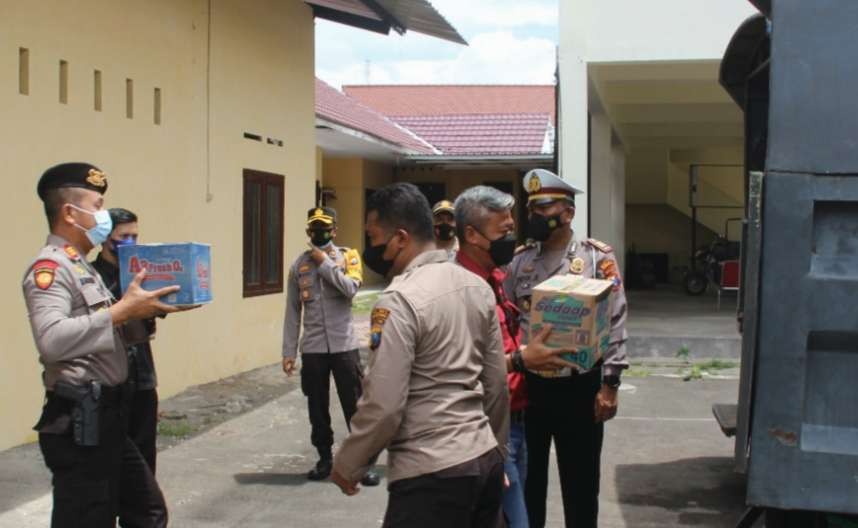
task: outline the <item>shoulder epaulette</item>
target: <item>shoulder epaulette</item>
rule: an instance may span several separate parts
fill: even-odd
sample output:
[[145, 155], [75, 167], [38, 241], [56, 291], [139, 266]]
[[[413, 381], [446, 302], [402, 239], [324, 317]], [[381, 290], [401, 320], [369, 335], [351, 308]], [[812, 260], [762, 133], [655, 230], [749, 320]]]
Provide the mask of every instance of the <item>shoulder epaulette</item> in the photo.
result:
[[603, 253], [608, 253], [613, 252], [613, 248], [609, 245], [603, 242], [592, 238], [587, 239], [587, 243], [597, 249]]
[[516, 248], [514, 254], [517, 255], [531, 249], [536, 249], [538, 245], [534, 242], [528, 242]]

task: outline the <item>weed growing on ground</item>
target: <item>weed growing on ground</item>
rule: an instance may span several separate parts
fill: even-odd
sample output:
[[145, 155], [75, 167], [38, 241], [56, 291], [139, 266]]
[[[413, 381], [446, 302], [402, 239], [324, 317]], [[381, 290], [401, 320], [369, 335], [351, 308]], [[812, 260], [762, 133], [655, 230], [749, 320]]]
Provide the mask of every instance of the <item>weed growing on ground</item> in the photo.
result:
[[652, 374], [651, 370], [647, 369], [646, 367], [640, 366], [632, 366], [624, 372], [624, 377], [641, 378], [646, 378]]
[[157, 431], [159, 435], [174, 437], [185, 437], [193, 433], [194, 429], [189, 423], [183, 420], [177, 421], [161, 420], [158, 424]]
[[360, 296], [354, 299], [352, 307], [352, 313], [355, 315], [366, 315], [370, 313], [373, 307], [378, 300], [380, 295], [380, 292]]

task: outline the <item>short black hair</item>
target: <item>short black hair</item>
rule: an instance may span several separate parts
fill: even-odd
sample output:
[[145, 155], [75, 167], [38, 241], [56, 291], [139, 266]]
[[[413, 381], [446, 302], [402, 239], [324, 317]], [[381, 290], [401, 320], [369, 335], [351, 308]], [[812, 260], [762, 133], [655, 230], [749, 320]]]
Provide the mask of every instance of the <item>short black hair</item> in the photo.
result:
[[79, 205], [81, 194], [80, 189], [72, 187], [64, 187], [60, 188], [54, 188], [48, 189], [43, 192], [43, 205], [49, 228], [52, 229], [58, 218], [59, 213], [63, 205], [70, 203], [75, 205]]
[[119, 225], [136, 222], [138, 221], [137, 215], [129, 210], [122, 208], [109, 208], [109, 213], [114, 229]]
[[414, 185], [410, 183], [395, 183], [386, 186], [374, 192], [368, 199], [366, 209], [367, 214], [373, 211], [377, 213], [379, 222], [385, 227], [391, 229], [403, 229], [418, 241], [427, 242], [434, 240], [434, 229], [432, 212], [428, 201], [424, 194]]

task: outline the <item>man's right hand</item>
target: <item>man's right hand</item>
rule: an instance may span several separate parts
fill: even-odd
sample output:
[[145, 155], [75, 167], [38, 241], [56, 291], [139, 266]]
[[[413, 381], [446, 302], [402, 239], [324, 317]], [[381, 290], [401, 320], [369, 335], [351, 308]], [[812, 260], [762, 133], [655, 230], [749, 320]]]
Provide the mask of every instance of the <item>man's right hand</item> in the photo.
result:
[[283, 370], [286, 375], [291, 377], [293, 375], [295, 367], [295, 357], [291, 358], [283, 358], [282, 362], [282, 366]]
[[178, 291], [180, 287], [176, 285], [166, 287], [151, 291], [144, 290], [141, 285], [146, 275], [145, 270], [137, 274], [120, 300], [109, 308], [115, 326], [123, 324], [130, 320], [148, 319], [160, 315], [193, 309], [200, 306], [180, 307], [169, 305], [160, 301], [161, 297]]
[[576, 348], [550, 348], [544, 344], [552, 332], [552, 326], [549, 324], [543, 327], [538, 334], [533, 337], [522, 351], [522, 359], [527, 369], [534, 370], [556, 370], [567, 367], [574, 368], [578, 368], [575, 364], [561, 358], [560, 356], [567, 353], [572, 354], [576, 353]]

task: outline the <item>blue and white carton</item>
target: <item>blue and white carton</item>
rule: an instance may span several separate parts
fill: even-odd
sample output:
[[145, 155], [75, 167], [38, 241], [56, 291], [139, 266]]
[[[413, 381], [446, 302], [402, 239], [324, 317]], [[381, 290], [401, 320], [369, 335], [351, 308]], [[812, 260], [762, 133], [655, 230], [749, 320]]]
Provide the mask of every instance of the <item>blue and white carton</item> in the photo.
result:
[[211, 265], [210, 244], [189, 243], [153, 244], [141, 244], [122, 246], [118, 248], [121, 287], [123, 295], [136, 275], [145, 269], [147, 273], [142, 287], [150, 291], [179, 284], [181, 290], [166, 296], [160, 299], [168, 305], [185, 306], [210, 303], [213, 299], [211, 284]]

